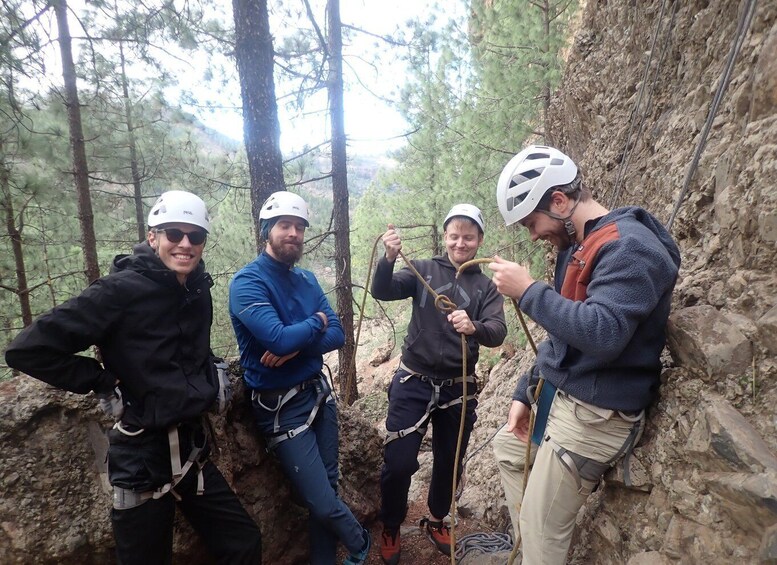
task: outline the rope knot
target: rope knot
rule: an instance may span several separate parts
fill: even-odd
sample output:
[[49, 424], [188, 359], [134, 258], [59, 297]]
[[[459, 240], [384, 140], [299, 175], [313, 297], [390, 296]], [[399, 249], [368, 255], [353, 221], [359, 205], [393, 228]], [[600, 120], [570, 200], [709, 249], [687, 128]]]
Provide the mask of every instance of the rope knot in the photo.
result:
[[448, 297], [440, 294], [436, 296], [434, 301], [435, 307], [443, 313], [455, 311], [457, 307], [455, 303]]

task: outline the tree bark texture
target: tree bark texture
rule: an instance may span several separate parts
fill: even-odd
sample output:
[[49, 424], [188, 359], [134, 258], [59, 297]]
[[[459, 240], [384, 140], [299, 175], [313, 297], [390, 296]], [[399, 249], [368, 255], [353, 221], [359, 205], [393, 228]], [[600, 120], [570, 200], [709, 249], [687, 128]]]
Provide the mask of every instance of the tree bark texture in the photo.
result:
[[129, 96], [128, 78], [126, 72], [126, 61], [124, 53], [123, 42], [119, 41], [119, 49], [121, 68], [121, 75], [122, 95], [124, 103], [125, 115], [125, 123], [127, 130], [130, 159], [130, 165], [133, 188], [133, 199], [134, 203], [138, 238], [138, 242], [144, 241], [146, 237], [146, 230], [147, 224], [144, 213], [142, 198], [142, 184], [139, 169], [135, 131], [133, 122], [132, 103]]
[[351, 271], [350, 242], [349, 199], [347, 176], [347, 153], [344, 120], [342, 59], [342, 35], [340, 15], [339, 0], [327, 0], [329, 68], [328, 90], [331, 127], [333, 203], [333, 220], [335, 237], [336, 291], [337, 309], [345, 334], [345, 344], [339, 351], [339, 376], [341, 396], [350, 406], [358, 397], [354, 351], [353, 301]]
[[280, 128], [278, 118], [273, 74], [274, 52], [266, 0], [233, 0], [233, 10], [236, 40], [235, 53], [240, 80], [243, 109], [245, 143], [249, 167], [251, 190], [252, 211], [256, 237], [257, 252], [261, 251], [259, 216], [261, 205], [271, 193], [285, 188], [280, 140]]
[[71, 46], [71, 37], [67, 17], [67, 7], [66, 0], [53, 0], [57, 21], [65, 91], [65, 101], [68, 117], [71, 150], [73, 155], [73, 174], [77, 197], [78, 211], [85, 262], [85, 270], [87, 278], [90, 283], [100, 276], [94, 228], [94, 218], [89, 187], [88, 170], [79, 100], [76, 79], [76, 75]]
[[2, 207], [5, 213], [6, 231], [10, 239], [13, 252], [16, 276], [17, 295], [19, 299], [22, 320], [25, 327], [29, 326], [33, 320], [30, 304], [28, 286], [21, 234], [16, 221], [10, 187], [10, 177], [9, 170], [3, 157], [4, 149], [2, 141], [0, 141], [0, 194], [2, 194]]

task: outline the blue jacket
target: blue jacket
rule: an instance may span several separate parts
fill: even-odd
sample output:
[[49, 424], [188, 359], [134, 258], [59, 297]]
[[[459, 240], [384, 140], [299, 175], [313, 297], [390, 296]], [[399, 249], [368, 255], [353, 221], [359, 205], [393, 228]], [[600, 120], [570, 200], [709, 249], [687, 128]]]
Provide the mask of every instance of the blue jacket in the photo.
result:
[[[330, 306], [315, 276], [310, 271], [280, 263], [264, 252], [234, 276], [230, 288], [230, 315], [239, 346], [241, 364], [245, 370], [244, 377], [247, 386], [253, 389], [289, 388], [316, 375], [323, 368], [323, 354], [341, 347], [344, 342], [344, 333], [339, 319]], [[298, 355], [276, 368], [270, 368], [259, 363], [262, 356], [267, 350], [280, 357], [299, 350]], [[324, 312], [329, 320], [326, 330], [320, 317], [315, 314], [319, 311]]]
[[[629, 207], [614, 210], [602, 217], [588, 222], [585, 227], [585, 237], [582, 243], [560, 253], [557, 259], [554, 289], [542, 282], [534, 282], [521, 297], [519, 307], [548, 332], [549, 337], [539, 345], [533, 379], [539, 374], [559, 389], [581, 400], [603, 408], [630, 411], [642, 409], [651, 404], [660, 383], [660, 356], [665, 343], [665, 328], [670, 310], [672, 293], [680, 265], [679, 250], [666, 229], [652, 216], [641, 208]], [[585, 247], [600, 229], [610, 233], [589, 264], [575, 265], [575, 254]], [[574, 285], [564, 285], [565, 277], [584, 265], [587, 269], [578, 300], [562, 296], [562, 290]], [[512, 398], [527, 403], [526, 390], [529, 378], [527, 373], [520, 380]]]

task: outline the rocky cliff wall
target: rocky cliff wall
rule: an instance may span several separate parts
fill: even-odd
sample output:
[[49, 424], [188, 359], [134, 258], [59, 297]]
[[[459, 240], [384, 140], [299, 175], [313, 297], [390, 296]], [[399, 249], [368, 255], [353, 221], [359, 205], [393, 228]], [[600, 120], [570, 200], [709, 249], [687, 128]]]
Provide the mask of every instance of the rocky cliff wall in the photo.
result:
[[[706, 145], [671, 226], [681, 248], [683, 264], [676, 292], [660, 398], [651, 410], [646, 434], [631, 463], [635, 486], [627, 490], [615, 470], [581, 512], [571, 558], [575, 563], [777, 563], [777, 358], [777, 115], [777, 2], [759, 2], [743, 35], [729, 84], [712, 119]], [[666, 224], [673, 214], [710, 114], [710, 109], [747, 3], [728, 0], [666, 1], [588, 0], [561, 85], [553, 100], [548, 141], [567, 151], [580, 164], [596, 198], [611, 207], [629, 204], [644, 206]], [[498, 526], [506, 521], [494, 459], [485, 449], [468, 464], [468, 485], [461, 508]], [[481, 397], [479, 425], [471, 444], [477, 447], [504, 419], [510, 394], [518, 374], [530, 366], [530, 351], [496, 366]]]

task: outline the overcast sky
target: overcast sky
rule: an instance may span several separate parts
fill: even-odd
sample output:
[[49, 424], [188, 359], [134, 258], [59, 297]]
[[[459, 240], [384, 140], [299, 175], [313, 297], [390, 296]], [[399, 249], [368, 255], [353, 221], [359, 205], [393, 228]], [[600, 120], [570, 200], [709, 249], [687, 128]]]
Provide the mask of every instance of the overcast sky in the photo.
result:
[[[375, 49], [376, 39], [364, 34], [353, 34], [352, 44], [344, 47], [347, 60], [343, 70], [350, 86], [345, 93], [345, 124], [349, 142], [349, 151], [355, 154], [381, 154], [388, 150], [397, 148], [405, 142], [401, 136], [409, 129], [402, 116], [389, 105], [372, 95], [354, 79], [354, 74], [371, 90], [386, 98], [394, 98], [404, 83], [405, 70], [398, 56], [383, 62], [380, 68], [373, 68], [364, 62], [371, 58], [370, 51]], [[418, 17], [423, 18], [435, 0], [404, 0], [392, 1], [370, 0], [341, 0], [341, 21], [377, 35], [391, 35], [408, 20]], [[309, 100], [304, 111], [292, 114], [280, 103], [281, 143], [284, 152], [292, 152], [306, 145], [315, 145], [325, 140], [327, 128], [326, 122], [327, 94], [322, 90], [319, 95]], [[239, 111], [221, 111], [214, 113], [200, 112], [200, 118], [207, 125], [235, 139], [242, 139], [242, 116]], [[239, 85], [235, 84], [235, 96], [239, 96]], [[383, 44], [377, 48], [387, 50], [387, 46]], [[449, 7], [463, 3], [450, 2]]]
[[[349, 151], [354, 154], [379, 154], [398, 147], [404, 142], [401, 137], [408, 128], [401, 116], [390, 106], [369, 93], [368, 89], [386, 98], [395, 98], [405, 80], [405, 71], [398, 51], [390, 52], [388, 47], [369, 35], [354, 33], [350, 45], [344, 46], [346, 61], [344, 72], [346, 76], [345, 109], [345, 124], [349, 142]], [[233, 60], [223, 60], [224, 76], [228, 78], [226, 86], [217, 88], [205, 81], [205, 54], [199, 57], [181, 53], [180, 61], [157, 52], [156, 57], [167, 60], [180, 85], [167, 89], [166, 96], [173, 102], [180, 100], [182, 91], [189, 91], [201, 104], [214, 103], [223, 106], [217, 110], [209, 110], [193, 105], [183, 104], [185, 109], [196, 114], [207, 126], [240, 141], [244, 132], [240, 108], [240, 87]], [[425, 18], [435, 0], [340, 0], [342, 22], [378, 35], [388, 35], [412, 18]], [[323, 91], [307, 102], [304, 110], [290, 113], [281, 99], [279, 106], [282, 149], [287, 153], [323, 142], [327, 137], [327, 92]], [[47, 72], [43, 80], [25, 86], [32, 88], [61, 87], [62, 78], [58, 45], [54, 42], [47, 45]], [[368, 65], [377, 42], [379, 50], [389, 54], [378, 68]], [[444, 0], [446, 13], [461, 12], [465, 9], [462, 0]], [[323, 6], [326, 0], [312, 0], [321, 28], [325, 26]], [[41, 23], [48, 26], [50, 36], [55, 39], [57, 35], [53, 10]], [[216, 9], [225, 18], [232, 19], [231, 3], [216, 3]], [[77, 17], [71, 14], [69, 20], [72, 36], [83, 36]], [[83, 9], [83, 0], [68, 0], [69, 8], [77, 14]], [[276, 43], [284, 30], [270, 21]], [[81, 41], [73, 41], [74, 59], [78, 56]], [[279, 85], [276, 72], [276, 94], [283, 95], [283, 85]], [[359, 86], [359, 80], [367, 87]]]

